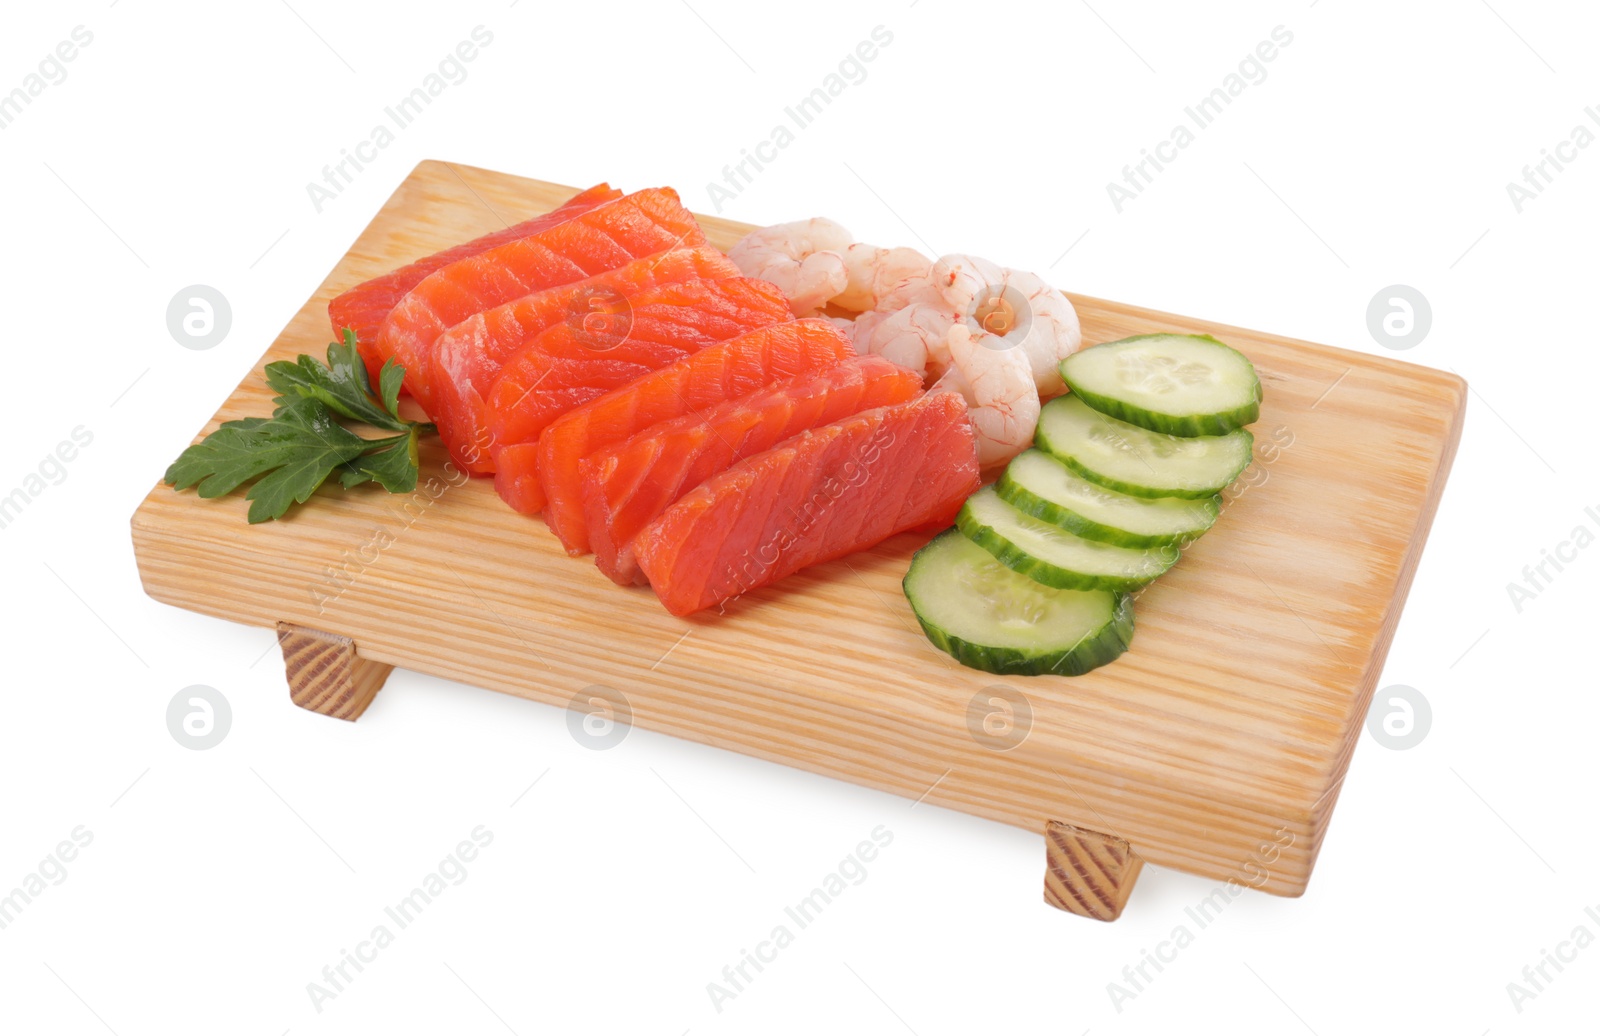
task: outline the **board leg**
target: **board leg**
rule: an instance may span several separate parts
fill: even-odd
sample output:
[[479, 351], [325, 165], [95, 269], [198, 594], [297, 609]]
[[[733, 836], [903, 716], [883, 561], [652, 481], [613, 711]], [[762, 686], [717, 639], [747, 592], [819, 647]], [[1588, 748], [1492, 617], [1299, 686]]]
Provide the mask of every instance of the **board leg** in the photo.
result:
[[359, 658], [352, 638], [279, 621], [277, 628], [292, 700], [299, 707], [338, 719], [354, 721], [365, 711], [392, 671], [392, 666]]
[[1061, 910], [1102, 921], [1114, 921], [1120, 916], [1143, 865], [1143, 861], [1123, 839], [1050, 820], [1045, 829], [1047, 867], [1044, 885], [1044, 899], [1047, 904]]

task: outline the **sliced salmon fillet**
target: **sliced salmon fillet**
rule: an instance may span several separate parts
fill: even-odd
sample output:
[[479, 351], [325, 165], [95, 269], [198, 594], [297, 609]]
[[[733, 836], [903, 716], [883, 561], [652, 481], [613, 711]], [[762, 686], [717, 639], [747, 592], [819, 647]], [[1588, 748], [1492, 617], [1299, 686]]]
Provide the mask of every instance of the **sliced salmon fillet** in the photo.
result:
[[562, 415], [652, 371], [660, 369], [706, 347], [791, 318], [788, 300], [778, 288], [764, 281], [741, 277], [712, 281], [703, 280], [660, 286], [629, 297], [622, 323], [607, 322], [599, 329], [561, 323], [549, 328], [507, 361], [488, 398], [488, 430], [494, 455], [496, 487], [505, 501], [523, 513], [537, 513], [545, 504], [538, 473], [537, 439], [547, 426]]
[[737, 267], [722, 252], [710, 247], [661, 252], [572, 284], [542, 291], [476, 314], [451, 328], [438, 338], [433, 346], [432, 414], [443, 440], [458, 464], [475, 474], [491, 474], [494, 467], [488, 436], [486, 399], [506, 360], [556, 322], [575, 323], [592, 329], [618, 325], [626, 318], [626, 298], [659, 285], [702, 279], [713, 280], [741, 276]]
[[359, 349], [368, 367], [372, 384], [377, 385], [384, 359], [378, 352], [378, 337], [383, 321], [407, 293], [431, 273], [452, 263], [557, 225], [600, 204], [622, 197], [622, 192], [602, 183], [577, 195], [555, 210], [441, 251], [349, 289], [329, 302], [329, 314], [335, 338], [342, 340], [343, 328], [350, 327], [356, 332]]
[[964, 400], [954, 392], [938, 392], [901, 405], [868, 411], [798, 435], [772, 449], [747, 458], [685, 494], [632, 541], [637, 562], [667, 609], [681, 617], [776, 581], [803, 568], [860, 551], [904, 530], [951, 522], [965, 499], [980, 486], [975, 437]]
[[589, 538], [584, 512], [579, 465], [584, 458], [658, 422], [701, 411], [792, 376], [813, 373], [838, 364], [856, 354], [848, 338], [826, 320], [805, 320], [773, 325], [702, 350], [613, 391], [553, 422], [540, 436], [539, 475], [546, 498], [545, 519], [572, 556], [589, 552]]
[[[582, 490], [589, 541], [601, 570], [621, 585], [643, 580], [630, 549], [635, 536], [683, 495], [740, 460], [766, 450], [803, 431], [836, 422], [860, 412], [908, 402], [922, 394], [922, 376], [877, 356], [854, 357], [828, 370], [792, 378], [697, 413], [653, 425], [617, 445], [595, 453], [582, 462]], [[554, 495], [547, 514], [554, 514]]]
[[598, 205], [547, 229], [457, 261], [433, 272], [416, 285], [386, 318], [379, 333], [377, 351], [382, 358], [392, 357], [407, 368], [405, 385], [431, 415], [432, 348], [437, 338], [452, 326], [477, 313], [538, 291], [581, 280], [622, 266], [638, 258], [678, 247], [699, 248], [706, 240], [694, 218], [670, 188], [652, 188]]

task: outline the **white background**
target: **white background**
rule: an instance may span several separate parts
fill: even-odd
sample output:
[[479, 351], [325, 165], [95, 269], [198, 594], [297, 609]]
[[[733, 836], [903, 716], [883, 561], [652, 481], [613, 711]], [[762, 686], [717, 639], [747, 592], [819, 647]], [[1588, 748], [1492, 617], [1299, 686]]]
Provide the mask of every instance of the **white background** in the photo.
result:
[[[1586, 150], [1519, 214], [1505, 188], [1600, 105], [1596, 11], [1583, 3], [1388, 2], [955, 4], [942, 0], [771, 7], [720, 0], [623, 5], [515, 3], [121, 3], [8, 4], [0, 37], [0, 93], [12, 89], [79, 24], [94, 40], [0, 136], [7, 425], [0, 495], [22, 484], [77, 425], [94, 441], [0, 538], [5, 598], [0, 893], [23, 881], [80, 824], [94, 840], [0, 935], [0, 1030], [21, 1033], [603, 1032], [1142, 1033], [1592, 1033], [1600, 1000], [1600, 946], [1588, 947], [1518, 1012], [1506, 987], [1582, 924], [1600, 937], [1600, 839], [1593, 826], [1597, 550], [1586, 551], [1518, 612], [1506, 587], [1600, 508], [1593, 456], [1599, 146]], [[1403, 359], [1459, 372], [1474, 386], [1460, 455], [1379, 686], [1410, 684], [1432, 702], [1433, 726], [1419, 747], [1389, 751], [1364, 733], [1307, 896], [1242, 896], [1136, 998], [1114, 1007], [1106, 986], [1166, 937], [1215, 883], [1149, 867], [1120, 923], [1097, 925], [1042, 906], [1040, 836], [639, 731], [606, 753], [577, 745], [560, 710], [400, 672], [358, 725], [335, 723], [289, 706], [272, 635], [155, 605], [140, 592], [127, 529], [134, 507], [418, 159], [440, 158], [572, 184], [673, 185], [704, 212], [707, 182], [759, 141], [878, 24], [894, 34], [874, 63], [723, 212], [758, 224], [828, 213], [868, 240], [990, 255], [1074, 290], [1376, 353], [1364, 314], [1379, 288], [1411, 284], [1432, 301], [1432, 332]], [[470, 871], [318, 1014], [309, 984], [479, 824], [495, 834]], [[705, 988], [880, 824], [895, 837], [854, 886], [718, 1014]], [[319, 214], [305, 189], [479, 24], [494, 38], [455, 84]], [[1294, 41], [1214, 124], [1119, 215], [1105, 189], [1281, 24]], [[168, 299], [195, 282], [218, 287], [233, 304], [231, 334], [211, 351], [180, 349], [165, 328]], [[232, 732], [210, 751], [187, 750], [167, 732], [167, 702], [189, 684], [214, 686], [232, 703]]]

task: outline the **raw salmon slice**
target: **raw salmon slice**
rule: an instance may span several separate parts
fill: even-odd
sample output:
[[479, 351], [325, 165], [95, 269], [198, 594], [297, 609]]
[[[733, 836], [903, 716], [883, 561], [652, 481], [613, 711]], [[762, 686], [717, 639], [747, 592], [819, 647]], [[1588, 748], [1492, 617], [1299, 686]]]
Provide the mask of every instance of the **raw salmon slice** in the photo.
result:
[[522, 513], [538, 513], [545, 501], [538, 475], [537, 439], [547, 426], [562, 415], [652, 371], [660, 369], [706, 347], [791, 318], [787, 297], [772, 284], [747, 277], [659, 286], [628, 298], [623, 312], [597, 326], [555, 324], [507, 361], [488, 398], [488, 429], [496, 470], [496, 487], [504, 500]]
[[[589, 539], [601, 570], [622, 585], [642, 580], [630, 546], [635, 536], [687, 492], [746, 457], [765, 451], [801, 432], [832, 423], [861, 412], [907, 402], [922, 394], [922, 376], [877, 356], [858, 357], [819, 373], [799, 376], [714, 407], [651, 426], [619, 444], [594, 454], [582, 462], [582, 488]], [[554, 494], [547, 514], [554, 514]], [[543, 437], [547, 443], [555, 425]]]
[[622, 197], [622, 192], [603, 183], [579, 194], [555, 210], [441, 251], [349, 289], [330, 302], [329, 314], [335, 337], [342, 340], [343, 329], [349, 327], [354, 330], [373, 385], [377, 385], [383, 361], [376, 346], [383, 321], [398, 303], [429, 274], [452, 263], [550, 228], [598, 205]]
[[545, 519], [573, 556], [589, 552], [589, 540], [582, 497], [579, 464], [586, 457], [662, 421], [696, 413], [789, 377], [823, 370], [856, 355], [848, 338], [826, 320], [805, 320], [770, 326], [706, 349], [618, 389], [554, 421], [540, 436], [539, 475], [546, 498]]
[[532, 294], [475, 315], [449, 329], [437, 339], [433, 347], [432, 416], [455, 461], [474, 474], [489, 474], [495, 470], [489, 444], [486, 398], [506, 359], [557, 322], [597, 328], [621, 319], [627, 297], [657, 286], [699, 279], [713, 280], [741, 276], [737, 267], [717, 249], [704, 247], [662, 252], [572, 284]]
[[701, 229], [670, 188], [642, 190], [584, 211], [557, 225], [457, 261], [434, 272], [417, 284], [384, 320], [376, 350], [381, 358], [392, 357], [407, 368], [405, 385], [431, 415], [432, 345], [448, 328], [477, 313], [539, 291], [581, 280], [622, 266], [638, 258], [678, 247], [696, 248], [706, 243]]
[[868, 411], [794, 437], [768, 451], [747, 458], [685, 494], [632, 541], [637, 562], [669, 612], [682, 617], [775, 581], [806, 567], [866, 549], [899, 532], [952, 521], [965, 498], [980, 487], [976, 442], [964, 399], [952, 392], [939, 392], [897, 406]]

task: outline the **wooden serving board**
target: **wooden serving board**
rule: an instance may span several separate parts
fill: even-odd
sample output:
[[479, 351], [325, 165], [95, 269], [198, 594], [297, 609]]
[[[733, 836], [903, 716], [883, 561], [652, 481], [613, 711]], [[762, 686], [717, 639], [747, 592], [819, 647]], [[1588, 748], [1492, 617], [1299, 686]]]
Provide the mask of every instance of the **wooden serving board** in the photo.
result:
[[[162, 602], [252, 625], [280, 625], [300, 704], [350, 717], [396, 665], [563, 707], [594, 684], [624, 692], [635, 724], [1050, 834], [1052, 901], [1091, 916], [1113, 916], [1143, 861], [1293, 896], [1305, 889], [1459, 440], [1466, 388], [1461, 378], [1418, 366], [1089, 298], [1074, 297], [1089, 344], [1151, 331], [1211, 332], [1249, 355], [1266, 390], [1255, 459], [1214, 529], [1137, 600], [1137, 636], [1124, 658], [1084, 677], [997, 677], [960, 667], [925, 640], [899, 588], [911, 555], [928, 537], [903, 534], [876, 549], [810, 570], [688, 621], [668, 615], [649, 590], [617, 588], [587, 560], [569, 558], [543, 524], [505, 508], [486, 479], [452, 485], [437, 447], [425, 452], [424, 485], [413, 498], [334, 488], [287, 520], [249, 528], [243, 496], [208, 502], [158, 485], [132, 521], [139, 567], [148, 594]], [[417, 166], [261, 361], [326, 351], [328, 301], [346, 288], [421, 256], [557, 206], [574, 189], [436, 161]], [[207, 426], [272, 409], [258, 364]], [[1004, 748], [1005, 692], [1024, 696], [1032, 723], [1020, 745]], [[706, 216], [710, 241], [725, 249], [749, 228]], [[974, 737], [968, 719], [975, 696], [992, 723], [1000, 738]]]

